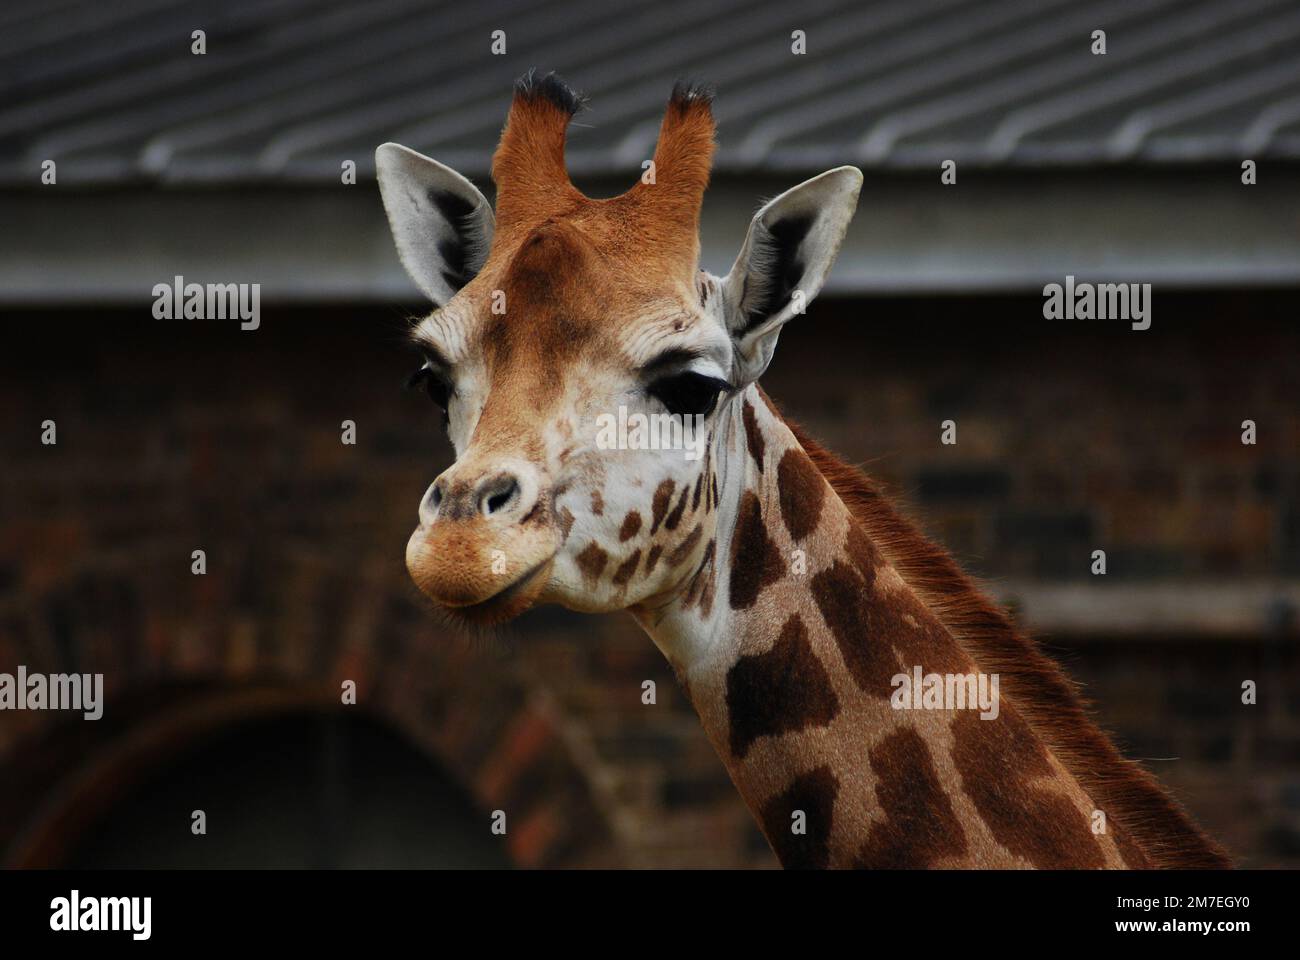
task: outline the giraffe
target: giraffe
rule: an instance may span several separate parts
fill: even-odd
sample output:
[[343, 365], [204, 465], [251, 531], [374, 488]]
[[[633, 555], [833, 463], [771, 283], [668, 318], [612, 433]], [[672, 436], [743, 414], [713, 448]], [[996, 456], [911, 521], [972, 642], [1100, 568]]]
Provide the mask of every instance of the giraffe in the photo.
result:
[[[731, 272], [721, 278], [699, 268], [699, 213], [715, 149], [712, 95], [702, 86], [677, 84], [667, 104], [649, 175], [620, 196], [592, 200], [571, 184], [564, 161], [567, 127], [585, 101], [556, 76], [530, 72], [518, 81], [492, 166], [496, 206], [453, 170], [398, 144], [383, 144], [375, 153], [379, 187], [400, 260], [435, 308], [410, 329], [425, 361], [414, 376], [440, 409], [456, 460], [424, 492], [405, 558], [414, 583], [447, 618], [465, 625], [500, 624], [543, 602], [586, 612], [628, 611], [665, 655], [736, 787], [783, 865], [790, 868], [1142, 868], [1228, 866], [1229, 859], [1146, 771], [1125, 758], [1093, 722], [1072, 682], [977, 589], [946, 552], [918, 532], [869, 477], [834, 457], [780, 410], [758, 385], [783, 329], [821, 289], [855, 209], [863, 174], [845, 165], [784, 192], [757, 210]], [[1000, 680], [997, 710], [909, 708], [898, 678], [914, 673]], [[642, 423], [691, 417], [704, 439], [697, 452], [599, 440], [615, 410]]]

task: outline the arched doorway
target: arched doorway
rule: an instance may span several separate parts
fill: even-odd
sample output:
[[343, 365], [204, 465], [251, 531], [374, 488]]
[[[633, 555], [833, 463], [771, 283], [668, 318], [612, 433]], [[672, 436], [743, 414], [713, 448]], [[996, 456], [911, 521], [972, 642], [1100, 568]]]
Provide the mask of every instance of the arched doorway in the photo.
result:
[[[489, 817], [445, 770], [381, 720], [359, 713], [299, 710], [235, 721], [198, 739], [164, 765], [151, 769], [87, 824], [59, 865], [74, 868], [377, 868], [506, 867], [511, 865], [502, 838], [489, 833]], [[207, 833], [196, 836], [190, 827], [193, 810], [203, 810]]]

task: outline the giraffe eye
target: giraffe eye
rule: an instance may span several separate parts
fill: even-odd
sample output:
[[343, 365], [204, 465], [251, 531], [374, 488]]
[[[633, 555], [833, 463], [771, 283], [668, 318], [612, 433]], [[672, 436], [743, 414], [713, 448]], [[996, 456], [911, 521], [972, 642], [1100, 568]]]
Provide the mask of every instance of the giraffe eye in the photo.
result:
[[690, 415], [706, 415], [712, 411], [720, 394], [730, 386], [725, 380], [692, 371], [685, 371], [656, 379], [647, 386], [647, 393], [664, 404], [670, 413], [681, 416]]
[[445, 374], [426, 363], [418, 369], [407, 381], [406, 388], [412, 389], [422, 386], [429, 397], [445, 414], [448, 408], [450, 397], [454, 391], [452, 386]]

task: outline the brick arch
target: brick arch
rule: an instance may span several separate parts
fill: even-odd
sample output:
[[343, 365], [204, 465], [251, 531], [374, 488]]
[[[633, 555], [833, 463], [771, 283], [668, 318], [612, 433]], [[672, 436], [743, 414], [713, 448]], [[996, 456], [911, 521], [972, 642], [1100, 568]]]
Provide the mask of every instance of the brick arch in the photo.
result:
[[[0, 670], [11, 671], [20, 663], [40, 673], [103, 672], [105, 716], [94, 723], [66, 713], [21, 711], [0, 716], [0, 781], [8, 785], [0, 804], [0, 864], [29, 865], [56, 863], [61, 841], [79, 823], [79, 807], [104, 794], [104, 784], [127, 783], [145, 765], [163, 763], [195, 738], [224, 724], [292, 709], [367, 711], [396, 729], [460, 783], [482, 810], [507, 811], [506, 851], [519, 866], [614, 865], [625, 860], [587, 775], [572, 753], [558, 707], [531, 687], [498, 646], [452, 634], [435, 623], [401, 575], [382, 562], [345, 570], [320, 560], [306, 547], [257, 556], [250, 550], [236, 563], [210, 562], [206, 576], [191, 575], [188, 556], [176, 557], [174, 542], [164, 550], [133, 548], [77, 567], [0, 607]], [[357, 706], [341, 704], [342, 681], [357, 682]]]

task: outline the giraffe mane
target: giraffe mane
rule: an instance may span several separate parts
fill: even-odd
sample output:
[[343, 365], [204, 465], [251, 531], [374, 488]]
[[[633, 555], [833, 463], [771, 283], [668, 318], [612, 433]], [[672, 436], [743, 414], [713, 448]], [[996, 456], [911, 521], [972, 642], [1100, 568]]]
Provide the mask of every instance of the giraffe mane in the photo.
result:
[[817, 443], [800, 425], [786, 417], [764, 393], [764, 400], [788, 428], [854, 518], [983, 671], [1000, 675], [1000, 684], [1037, 735], [1108, 816], [1125, 830], [1157, 868], [1230, 868], [1231, 857], [1203, 832], [1149, 771], [1123, 755], [1090, 715], [1091, 706], [1072, 680], [978, 588], [947, 551], [930, 539], [899, 511], [877, 482]]

